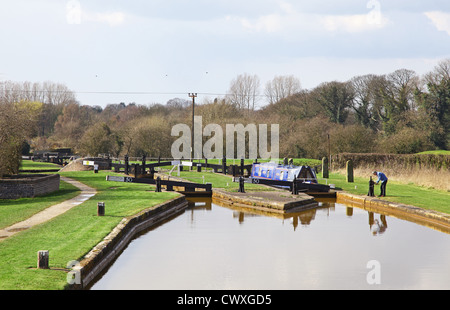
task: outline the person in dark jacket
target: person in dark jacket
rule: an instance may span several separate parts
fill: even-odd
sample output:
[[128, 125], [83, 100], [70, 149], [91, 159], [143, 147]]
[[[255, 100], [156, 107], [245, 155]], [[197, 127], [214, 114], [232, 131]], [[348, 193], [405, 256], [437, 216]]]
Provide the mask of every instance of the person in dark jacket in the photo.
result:
[[373, 175], [378, 177], [378, 179], [376, 183], [378, 185], [379, 182], [381, 182], [381, 193], [379, 197], [385, 197], [386, 195], [386, 184], [387, 186], [388, 179], [384, 173], [375, 171], [374, 170]]

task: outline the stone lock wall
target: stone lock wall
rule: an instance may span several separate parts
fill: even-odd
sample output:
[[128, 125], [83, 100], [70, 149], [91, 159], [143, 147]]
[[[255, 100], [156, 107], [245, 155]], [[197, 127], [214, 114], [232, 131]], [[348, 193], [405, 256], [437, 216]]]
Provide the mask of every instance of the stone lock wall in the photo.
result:
[[60, 177], [57, 173], [52, 175], [19, 175], [6, 178], [0, 179], [0, 199], [9, 199], [30, 198], [34, 197], [48, 194], [59, 190], [60, 182]]

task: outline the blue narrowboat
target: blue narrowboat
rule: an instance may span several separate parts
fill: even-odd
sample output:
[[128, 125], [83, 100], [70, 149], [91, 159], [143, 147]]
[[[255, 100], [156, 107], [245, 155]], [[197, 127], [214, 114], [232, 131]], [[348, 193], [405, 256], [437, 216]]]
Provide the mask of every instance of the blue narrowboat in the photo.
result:
[[262, 179], [280, 181], [287, 181], [291, 182], [295, 179], [301, 179], [305, 183], [317, 184], [318, 183], [316, 174], [313, 168], [306, 166], [281, 165], [274, 163], [258, 163], [252, 165], [251, 177], [255, 179]]

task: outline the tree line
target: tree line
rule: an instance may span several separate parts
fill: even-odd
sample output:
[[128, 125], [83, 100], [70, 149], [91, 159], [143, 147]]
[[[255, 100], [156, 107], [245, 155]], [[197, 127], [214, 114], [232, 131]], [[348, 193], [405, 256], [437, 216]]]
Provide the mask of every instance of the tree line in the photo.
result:
[[[297, 157], [320, 158], [331, 153], [351, 152], [366, 153], [371, 152], [404, 154], [436, 149], [448, 149], [450, 128], [450, 59], [442, 61], [426, 75], [420, 76], [410, 69], [400, 69], [385, 75], [367, 75], [355, 77], [345, 82], [335, 81], [325, 82], [312, 89], [302, 89], [299, 80], [293, 76], [278, 76], [266, 84], [262, 93], [260, 80], [257, 75], [242, 74], [231, 81], [226, 95], [207, 99], [196, 107], [196, 115], [202, 115], [204, 124], [212, 123], [224, 126], [228, 124], [280, 124], [280, 157]], [[44, 150], [67, 146], [80, 155], [110, 154], [116, 156], [127, 154], [131, 156], [171, 157], [171, 145], [178, 137], [171, 137], [171, 128], [177, 124], [191, 124], [192, 115], [191, 100], [175, 98], [164, 104], [139, 105], [134, 103], [124, 103], [110, 104], [105, 107], [81, 105], [77, 100], [75, 93], [63, 84], [48, 82], [43, 83], [17, 82], [0, 82], [0, 145], [1, 171], [14, 172], [18, 169], [17, 159], [23, 147], [33, 150]], [[268, 103], [261, 107], [261, 98], [266, 98]]]

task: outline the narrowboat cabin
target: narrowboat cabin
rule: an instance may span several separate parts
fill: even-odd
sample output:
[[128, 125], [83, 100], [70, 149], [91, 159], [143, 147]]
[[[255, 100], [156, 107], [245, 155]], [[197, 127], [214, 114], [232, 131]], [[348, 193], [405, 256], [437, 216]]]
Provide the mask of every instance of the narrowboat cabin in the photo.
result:
[[262, 179], [280, 181], [286, 181], [291, 182], [295, 179], [299, 179], [306, 183], [316, 184], [318, 183], [316, 174], [313, 168], [306, 166], [280, 165], [275, 163], [260, 163], [256, 164], [253, 164], [251, 175], [252, 179]]

